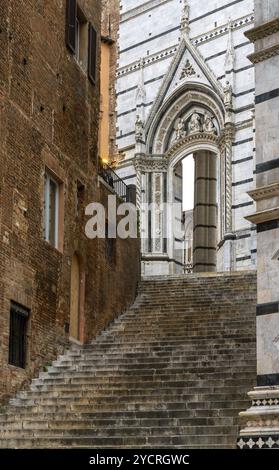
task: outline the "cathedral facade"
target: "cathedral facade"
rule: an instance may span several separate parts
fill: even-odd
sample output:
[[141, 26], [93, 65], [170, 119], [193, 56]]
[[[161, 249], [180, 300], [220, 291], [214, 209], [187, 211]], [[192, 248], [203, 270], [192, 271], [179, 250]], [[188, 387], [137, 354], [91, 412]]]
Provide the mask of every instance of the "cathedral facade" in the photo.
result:
[[[136, 184], [138, 207], [141, 213], [142, 259], [142, 274], [168, 274], [184, 272], [184, 237], [182, 232], [173, 228], [183, 220], [183, 207], [179, 209], [183, 199], [183, 189], [186, 183], [183, 163], [190, 155], [195, 161], [194, 180], [192, 267], [193, 272], [226, 271], [256, 268], [256, 226], [245, 218], [254, 211], [254, 202], [247, 193], [254, 185], [255, 154], [254, 123], [254, 99], [255, 91], [254, 68], [247, 56], [255, 49], [244, 33], [254, 25], [254, 0], [229, 1], [205, 2], [171, 0], [163, 1], [128, 1], [122, 0], [119, 39], [119, 64], [117, 76], [117, 109], [118, 129], [117, 142], [121, 157], [119, 172], [126, 184]], [[154, 206], [154, 210], [148, 210], [150, 204]]]

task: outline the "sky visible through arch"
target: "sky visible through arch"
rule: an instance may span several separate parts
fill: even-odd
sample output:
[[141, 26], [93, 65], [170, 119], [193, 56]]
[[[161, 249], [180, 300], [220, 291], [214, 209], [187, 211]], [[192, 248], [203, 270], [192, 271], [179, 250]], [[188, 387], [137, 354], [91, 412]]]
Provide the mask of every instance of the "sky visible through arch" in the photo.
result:
[[183, 211], [193, 210], [194, 206], [194, 160], [193, 155], [189, 155], [183, 160], [182, 164], [183, 168]]

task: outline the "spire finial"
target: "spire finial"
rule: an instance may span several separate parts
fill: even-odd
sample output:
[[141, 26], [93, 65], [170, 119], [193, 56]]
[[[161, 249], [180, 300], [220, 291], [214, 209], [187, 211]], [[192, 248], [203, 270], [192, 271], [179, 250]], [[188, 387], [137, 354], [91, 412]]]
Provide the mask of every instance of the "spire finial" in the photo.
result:
[[141, 118], [144, 123], [145, 117], [145, 109], [146, 93], [144, 77], [144, 67], [145, 63], [143, 58], [140, 58], [139, 63], [140, 68], [139, 69], [139, 79], [136, 94], [136, 105], [137, 111]]
[[181, 28], [180, 28], [183, 35], [184, 35], [187, 37], [189, 37], [190, 28], [189, 23], [189, 18], [190, 8], [188, 0], [184, 0], [183, 5], [183, 9], [181, 21]]
[[225, 67], [226, 71], [228, 71], [232, 70], [234, 65], [235, 59], [235, 53], [233, 41], [233, 35], [232, 30], [233, 32], [233, 27], [231, 18], [229, 18], [228, 23], [228, 40], [226, 56]]

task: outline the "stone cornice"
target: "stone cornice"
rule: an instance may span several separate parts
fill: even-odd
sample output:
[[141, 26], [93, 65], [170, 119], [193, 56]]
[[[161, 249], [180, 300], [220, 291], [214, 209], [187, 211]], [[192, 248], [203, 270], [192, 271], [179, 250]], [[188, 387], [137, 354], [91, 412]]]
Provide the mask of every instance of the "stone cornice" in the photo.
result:
[[257, 212], [249, 216], [246, 216], [245, 219], [257, 225], [266, 222], [279, 219], [279, 207], [275, 207], [275, 208]]
[[247, 38], [252, 42], [259, 40], [276, 33], [279, 31], [279, 18], [274, 19], [254, 28], [244, 33]]
[[268, 186], [265, 186], [254, 189], [250, 191], [248, 191], [249, 196], [255, 201], [258, 201], [279, 196], [279, 183], [275, 183]]
[[262, 50], [249, 55], [248, 58], [253, 64], [255, 64], [263, 61], [273, 57], [279, 55], [279, 44], [277, 44], [273, 46]]

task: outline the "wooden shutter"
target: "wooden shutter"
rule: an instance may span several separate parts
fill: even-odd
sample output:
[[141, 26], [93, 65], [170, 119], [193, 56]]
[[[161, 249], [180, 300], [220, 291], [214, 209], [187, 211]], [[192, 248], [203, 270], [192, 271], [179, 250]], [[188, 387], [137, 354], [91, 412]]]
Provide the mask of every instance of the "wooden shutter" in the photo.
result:
[[89, 39], [88, 44], [89, 48], [88, 53], [88, 75], [90, 80], [94, 83], [96, 82], [96, 78], [97, 52], [97, 33], [95, 29], [91, 23], [89, 23]]
[[72, 53], [75, 53], [76, 47], [76, 28], [77, 8], [77, 4], [76, 0], [67, 0], [66, 19], [66, 43], [67, 47], [71, 50]]

